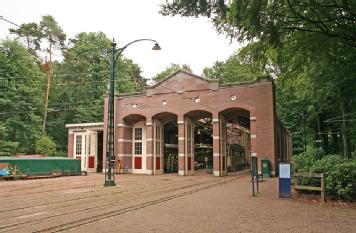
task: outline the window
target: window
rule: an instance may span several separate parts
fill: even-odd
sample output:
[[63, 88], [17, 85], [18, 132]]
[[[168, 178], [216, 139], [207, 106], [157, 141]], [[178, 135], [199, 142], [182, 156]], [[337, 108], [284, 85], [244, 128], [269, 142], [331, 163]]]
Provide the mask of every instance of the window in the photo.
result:
[[134, 152], [135, 150], [135, 155], [141, 155], [142, 153], [142, 142], [135, 142], [134, 146], [135, 144]]
[[134, 128], [134, 140], [135, 138], [134, 147], [134, 154], [137, 155], [142, 155], [142, 128]]
[[135, 133], [134, 131], [135, 135], [135, 140], [142, 140], [142, 128], [135, 128]]
[[158, 126], [156, 126], [156, 139], [160, 140], [160, 127]]
[[77, 155], [81, 155], [82, 153], [82, 135], [76, 135], [76, 139], [75, 150], [75, 154]]
[[156, 154], [160, 154], [160, 141], [156, 141]]

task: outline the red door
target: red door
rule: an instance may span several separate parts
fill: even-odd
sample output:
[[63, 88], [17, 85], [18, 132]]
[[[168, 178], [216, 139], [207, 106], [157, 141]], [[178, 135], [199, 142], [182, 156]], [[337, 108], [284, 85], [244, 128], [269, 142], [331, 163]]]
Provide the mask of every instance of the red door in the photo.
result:
[[135, 157], [134, 161], [134, 165], [135, 169], [142, 169], [142, 157]]
[[95, 168], [95, 157], [93, 156], [89, 156], [89, 168]]

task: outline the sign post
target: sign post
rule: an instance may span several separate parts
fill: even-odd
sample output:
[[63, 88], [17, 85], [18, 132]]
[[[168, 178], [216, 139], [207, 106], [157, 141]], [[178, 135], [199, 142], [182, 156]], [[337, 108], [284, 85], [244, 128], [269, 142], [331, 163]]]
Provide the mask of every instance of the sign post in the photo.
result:
[[288, 163], [280, 163], [279, 166], [279, 197], [282, 198], [290, 198], [291, 196], [291, 175], [290, 164]]

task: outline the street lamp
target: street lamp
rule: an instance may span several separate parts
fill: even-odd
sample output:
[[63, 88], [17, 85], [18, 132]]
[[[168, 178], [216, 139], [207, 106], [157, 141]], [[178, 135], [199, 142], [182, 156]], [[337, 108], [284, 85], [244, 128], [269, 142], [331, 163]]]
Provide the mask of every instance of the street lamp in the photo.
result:
[[110, 68], [110, 82], [108, 108], [107, 132], [106, 149], [106, 158], [108, 166], [107, 172], [105, 168], [105, 181], [104, 186], [106, 187], [115, 186], [115, 176], [113, 170], [113, 166], [115, 162], [114, 149], [114, 96], [115, 74], [115, 68], [116, 62], [118, 58], [126, 48], [132, 44], [142, 41], [150, 41], [155, 43], [152, 50], [162, 50], [156, 40], [150, 39], [138, 39], [131, 42], [127, 44], [121, 48], [116, 49], [116, 43], [113, 38], [112, 45], [112, 54]]

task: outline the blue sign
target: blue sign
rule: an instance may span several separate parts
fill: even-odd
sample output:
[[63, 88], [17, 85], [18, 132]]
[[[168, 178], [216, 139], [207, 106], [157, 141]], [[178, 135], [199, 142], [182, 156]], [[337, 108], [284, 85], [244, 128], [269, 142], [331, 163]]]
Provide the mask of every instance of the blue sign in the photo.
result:
[[281, 164], [283, 163], [279, 164], [279, 197], [282, 198], [290, 198], [291, 196], [291, 179], [290, 164], [285, 163]]

